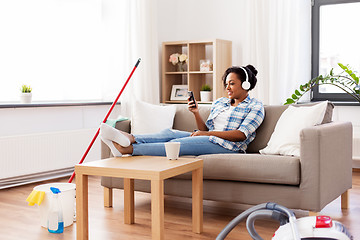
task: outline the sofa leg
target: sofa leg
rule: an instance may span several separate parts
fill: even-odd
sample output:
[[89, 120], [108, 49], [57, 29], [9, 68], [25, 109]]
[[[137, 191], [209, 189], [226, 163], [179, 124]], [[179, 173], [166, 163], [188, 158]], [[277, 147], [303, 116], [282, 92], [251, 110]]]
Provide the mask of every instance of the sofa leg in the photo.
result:
[[112, 207], [113, 197], [113, 193], [112, 188], [110, 188], [104, 187], [104, 207], [110, 207], [108, 208]]
[[346, 190], [341, 196], [341, 208], [344, 209], [348, 209], [349, 205], [349, 190]]
[[309, 216], [318, 216], [319, 214], [319, 212], [317, 212], [309, 211]]

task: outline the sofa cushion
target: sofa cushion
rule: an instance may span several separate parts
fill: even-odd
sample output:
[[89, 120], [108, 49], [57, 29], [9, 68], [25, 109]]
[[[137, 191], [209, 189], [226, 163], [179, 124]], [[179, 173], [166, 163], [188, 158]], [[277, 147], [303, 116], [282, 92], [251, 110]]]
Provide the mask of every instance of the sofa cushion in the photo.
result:
[[176, 111], [176, 105], [167, 105], [165, 106], [152, 104], [137, 100], [133, 104], [132, 110], [131, 125], [131, 134], [144, 134], [155, 133], [159, 132], [164, 129], [171, 128], [173, 127], [174, 118]]
[[324, 118], [327, 106], [327, 102], [325, 101], [312, 106], [297, 107], [290, 105], [282, 114], [278, 120], [273, 133], [266, 147], [260, 150], [260, 154], [274, 154], [287, 155], [300, 156], [300, 131], [305, 128], [321, 124]]
[[[185, 104], [177, 104], [176, 114], [175, 115], [173, 127], [175, 129], [184, 131], [188, 131], [192, 132], [193, 130], [197, 129], [197, 127], [195, 119], [193, 113], [190, 112], [187, 107], [189, 105]], [[211, 105], [200, 104], [198, 107], [199, 108], [199, 112], [203, 120], [206, 121], [210, 113]]]
[[[300, 159], [297, 157], [273, 155], [247, 154], [213, 154], [209, 155], [202, 155], [197, 157], [204, 160], [203, 179], [206, 180], [222, 180], [241, 181], [263, 183], [294, 185], [298, 185], [300, 182]], [[187, 173], [174, 178], [191, 179], [191, 173]]]
[[289, 106], [281, 105], [266, 105], [268, 106], [264, 106], [265, 113], [265, 117], [262, 123], [256, 131], [256, 136], [254, 140], [248, 145], [247, 152], [250, 153], [259, 153], [259, 150], [265, 148], [273, 132], [277, 122], [283, 112]]
[[[262, 123], [256, 131], [256, 137], [248, 146], [247, 153], [259, 153], [259, 150], [265, 148], [270, 139], [278, 120], [282, 114], [290, 105], [264, 105], [265, 113], [265, 117]], [[331, 122], [334, 105], [330, 101], [328, 103], [324, 118], [321, 124], [327, 123]], [[313, 103], [299, 104], [291, 105], [297, 107], [312, 106], [318, 103], [314, 102]]]

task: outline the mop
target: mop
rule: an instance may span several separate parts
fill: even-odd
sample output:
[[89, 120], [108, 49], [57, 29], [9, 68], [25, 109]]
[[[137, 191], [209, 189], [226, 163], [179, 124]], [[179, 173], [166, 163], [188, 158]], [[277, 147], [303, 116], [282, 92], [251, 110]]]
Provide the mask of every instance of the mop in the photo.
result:
[[[110, 114], [117, 102], [125, 88], [132, 76], [134, 72], [138, 66], [141, 60], [141, 58], [139, 58], [129, 76], [127, 80], [123, 86], [120, 92], [110, 108], [103, 121], [105, 124]], [[93, 144], [98, 136], [100, 131], [100, 127], [99, 127], [89, 146], [88, 147], [80, 161], [79, 164], [82, 164], [84, 160], [91, 148]], [[74, 171], [68, 182], [70, 184], [75, 176], [75, 171]]]
[[[44, 198], [46, 192], [42, 191], [33, 190], [30, 194], [26, 200], [26, 201], [30, 203], [27, 205], [32, 206], [36, 204], [40, 206]], [[132, 76], [135, 70], [138, 66], [141, 60], [141, 58], [139, 58], [130, 74], [128, 78], [117, 97], [111, 106], [102, 123], [106, 123], [107, 120], [109, 116], [117, 102], [125, 88]], [[100, 128], [100, 126], [87, 149], [81, 159], [79, 163], [80, 164], [82, 164], [85, 158], [90, 150], [92, 146], [99, 134]], [[75, 175], [74, 171], [68, 182], [69, 183], [71, 183]]]

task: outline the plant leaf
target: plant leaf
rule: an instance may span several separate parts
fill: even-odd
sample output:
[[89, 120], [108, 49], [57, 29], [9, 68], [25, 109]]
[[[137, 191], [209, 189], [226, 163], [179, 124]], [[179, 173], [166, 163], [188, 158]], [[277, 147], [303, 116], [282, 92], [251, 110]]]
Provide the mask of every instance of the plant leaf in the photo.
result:
[[289, 98], [286, 100], [286, 103], [284, 105], [295, 103], [295, 101], [293, 99]]
[[283, 105], [295, 103], [302, 97], [304, 93], [310, 90], [315, 86], [325, 84], [330, 84], [337, 87], [341, 89], [353, 97], [360, 102], [360, 85], [359, 87], [360, 76], [357, 76], [358, 72], [356, 71], [353, 72], [349, 66], [350, 65], [344, 65], [341, 63], [337, 63], [343, 71], [339, 73], [334, 74], [334, 68], [331, 69], [329, 74], [321, 75], [309, 80], [307, 83], [300, 85], [299, 89], [296, 89], [294, 93], [285, 101], [287, 102]]
[[338, 63], [338, 64], [340, 67], [340, 69], [341, 67], [344, 71], [346, 67], [341, 63]]

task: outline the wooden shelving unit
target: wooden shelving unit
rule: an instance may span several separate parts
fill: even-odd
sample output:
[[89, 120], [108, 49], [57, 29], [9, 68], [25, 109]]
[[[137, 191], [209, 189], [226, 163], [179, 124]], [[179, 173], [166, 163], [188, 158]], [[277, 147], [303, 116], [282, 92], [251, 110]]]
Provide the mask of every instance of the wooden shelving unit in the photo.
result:
[[[187, 85], [189, 91], [193, 91], [196, 99], [200, 103], [212, 103], [210, 102], [200, 102], [200, 89], [203, 84], [209, 84], [212, 88], [212, 100], [213, 100], [226, 95], [221, 78], [226, 69], [232, 65], [232, 42], [227, 40], [215, 39], [216, 40], [192, 41], [163, 42], [162, 47], [162, 84], [161, 101], [164, 103], [186, 103], [187, 101], [171, 100], [172, 85]], [[188, 55], [188, 60], [185, 72], [177, 72], [177, 66], [172, 65], [169, 61], [169, 56], [174, 53], [184, 53]], [[213, 66], [211, 71], [200, 71], [200, 60], [210, 60]]]

